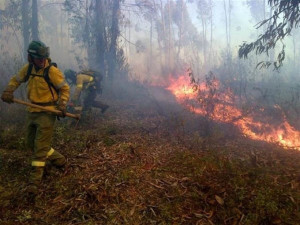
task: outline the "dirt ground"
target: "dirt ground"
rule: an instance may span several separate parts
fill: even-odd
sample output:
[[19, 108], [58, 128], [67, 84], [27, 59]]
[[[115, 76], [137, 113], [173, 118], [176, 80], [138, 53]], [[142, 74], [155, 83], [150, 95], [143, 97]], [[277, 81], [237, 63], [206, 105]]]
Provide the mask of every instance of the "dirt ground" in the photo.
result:
[[40, 187], [40, 191], [34, 201], [26, 194], [26, 187], [30, 170], [30, 162], [31, 152], [26, 151], [24, 147], [23, 124], [16, 126], [10, 125], [1, 131], [0, 160], [0, 225], [87, 224], [232, 224], [300, 224], [300, 163], [300, 151], [285, 149], [263, 142], [255, 142], [244, 137], [230, 125], [209, 123], [209, 132], [204, 132], [205, 120], [190, 113], [174, 103], [168, 103], [151, 99], [143, 102], [129, 100], [121, 101], [110, 101], [111, 108], [104, 114], [94, 109], [77, 125], [70, 119], [64, 119], [57, 123], [53, 147], [68, 157], [68, 164], [65, 171], [59, 171], [54, 168], [48, 171]]

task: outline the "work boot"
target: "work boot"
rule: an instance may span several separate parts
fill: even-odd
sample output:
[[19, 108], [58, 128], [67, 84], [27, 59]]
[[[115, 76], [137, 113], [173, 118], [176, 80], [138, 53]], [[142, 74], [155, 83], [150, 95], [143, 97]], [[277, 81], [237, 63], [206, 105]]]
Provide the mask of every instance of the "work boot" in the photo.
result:
[[48, 162], [47, 161], [44, 169], [43, 178], [45, 178], [49, 176], [51, 176], [52, 171], [52, 167], [51, 163]]
[[[109, 107], [109, 106], [105, 104], [100, 101], [94, 101], [92, 105], [94, 107], [101, 109], [101, 113], [105, 113], [105, 112]], [[87, 108], [87, 105], [86, 106]]]
[[44, 167], [32, 167], [32, 168], [29, 179], [29, 183], [32, 184], [36, 185], [40, 183], [43, 177], [44, 171]]
[[39, 189], [38, 191], [38, 186], [36, 184], [32, 183], [30, 183], [25, 189], [26, 196], [29, 203], [31, 204], [35, 204], [35, 200], [37, 195], [38, 195]]
[[66, 158], [60, 153], [56, 151], [56, 158], [51, 161], [51, 164], [57, 168], [61, 168], [64, 167], [67, 162]]
[[29, 194], [33, 195], [37, 195], [38, 193], [38, 188], [36, 184], [31, 183], [26, 187], [25, 191]]
[[58, 173], [62, 175], [66, 175], [68, 171], [68, 160], [66, 158], [62, 158], [64, 159], [60, 159], [59, 162], [58, 160], [55, 166], [56, 170], [57, 168]]

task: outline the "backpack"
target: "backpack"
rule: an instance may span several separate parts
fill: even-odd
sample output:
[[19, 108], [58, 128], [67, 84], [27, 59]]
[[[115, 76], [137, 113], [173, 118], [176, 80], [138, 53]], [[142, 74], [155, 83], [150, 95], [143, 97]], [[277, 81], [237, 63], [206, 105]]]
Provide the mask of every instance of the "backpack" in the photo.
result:
[[93, 77], [93, 79], [94, 77], [96, 81], [102, 81], [102, 77], [103, 78], [101, 73], [93, 70], [83, 70], [78, 73], [79, 74], [85, 74]]
[[103, 78], [102, 74], [100, 72], [92, 70], [83, 70], [78, 73], [79, 74], [84, 74], [90, 76], [92, 76], [94, 79], [94, 84], [95, 85], [91, 86], [91, 87], [97, 90], [96, 91], [100, 94], [102, 94], [102, 91], [101, 82]]
[[49, 66], [44, 69], [44, 71], [43, 75], [32, 74], [31, 72], [32, 72], [33, 65], [34, 64], [30, 63], [28, 68], [27, 73], [24, 79], [24, 82], [26, 82], [28, 81], [30, 76], [36, 76], [43, 77], [48, 85], [50, 91], [53, 99], [54, 99], [54, 95], [52, 90], [51, 87], [55, 90], [58, 95], [59, 93], [59, 91], [50, 80], [49, 75], [49, 68], [50, 70], [51, 66], [55, 66], [57, 69], [57, 65], [54, 61], [53, 63], [51, 62]]

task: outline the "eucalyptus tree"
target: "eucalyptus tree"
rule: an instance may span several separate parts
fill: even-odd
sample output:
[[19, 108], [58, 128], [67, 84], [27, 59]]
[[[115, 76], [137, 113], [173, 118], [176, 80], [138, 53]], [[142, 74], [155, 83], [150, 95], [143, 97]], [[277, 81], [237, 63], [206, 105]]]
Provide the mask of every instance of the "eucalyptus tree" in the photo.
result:
[[[181, 60], [187, 56], [195, 58], [191, 61], [196, 60], [196, 64], [199, 66], [205, 64], [200, 62], [199, 53], [203, 50], [203, 59], [205, 50], [204, 49], [207, 44], [203, 37], [206, 35], [201, 34], [192, 22], [187, 7], [188, 1], [178, 0], [175, 5], [172, 14], [173, 23], [177, 26], [178, 30], [177, 38], [175, 41], [175, 48], [177, 48], [177, 54], [176, 61]], [[184, 54], [179, 54], [182, 52]]]
[[[134, 6], [137, 6], [144, 18], [144, 19], [150, 23], [149, 34], [149, 46], [150, 50], [148, 64], [148, 68], [149, 70], [152, 66], [153, 48], [153, 40], [154, 26], [155, 24], [158, 20], [158, 3], [155, 2], [155, 0], [150, 1], [146, 1], [136, 0]], [[150, 72], [152, 71], [147, 71]]]
[[[200, 35], [197, 29], [193, 24], [190, 18], [189, 13], [187, 9], [187, 2], [182, 0], [177, 0], [176, 2], [172, 1], [165, 2], [165, 5], [160, 4], [159, 13], [162, 15], [157, 17], [156, 25], [156, 29], [158, 36], [158, 40], [160, 44], [165, 51], [166, 55], [168, 56], [165, 61], [168, 62], [168, 70], [177, 69], [177, 67], [181, 67], [182, 62], [186, 62], [189, 61], [189, 63], [193, 64], [197, 67], [201, 65], [199, 56], [199, 52], [203, 47]], [[175, 30], [179, 30], [176, 34]]]
[[135, 3], [138, 8], [146, 21], [150, 22], [150, 59], [152, 55], [152, 39], [154, 30], [153, 25], [155, 26], [155, 30], [157, 34], [157, 43], [159, 47], [159, 56], [161, 56], [161, 66], [167, 75], [170, 71], [169, 70], [174, 67], [174, 61], [173, 57], [175, 37], [174, 34], [174, 21], [175, 5], [174, 1], [170, 0], [166, 1], [159, 0], [155, 1], [156, 0], [150, 1], [136, 0]]
[[[2, 12], [0, 16], [0, 24], [2, 24], [1, 28], [8, 28], [6, 35], [10, 36], [10, 32], [12, 31], [12, 34], [16, 40], [18, 46], [22, 54], [23, 61], [27, 61], [27, 54], [26, 49], [29, 43], [30, 39], [38, 40], [39, 39], [38, 35], [39, 31], [38, 24], [38, 14], [37, 1], [31, 0], [33, 1], [25, 0], [12, 0], [7, 2], [5, 8]], [[23, 40], [23, 44], [21, 44], [20, 35]]]
[[13, 50], [8, 51], [7, 47], [9, 42], [13, 41], [18, 48], [20, 57], [21, 59], [23, 56], [23, 52], [22, 41], [20, 41], [20, 32], [22, 28], [21, 6], [21, 1], [14, 0], [11, 1], [7, 2], [4, 9], [0, 11], [2, 12], [0, 13], [1, 35], [1, 43], [2, 55], [6, 54], [10, 54]]
[[[207, 47], [208, 43], [207, 39], [208, 27], [210, 23], [210, 31], [211, 41], [210, 46], [212, 47], [212, 22], [212, 2], [207, 0], [197, 0], [197, 4], [198, 18], [200, 19], [202, 26], [202, 36], [203, 56], [203, 62], [205, 66], [207, 63]], [[211, 53], [212, 49], [210, 47], [209, 58], [209, 64], [210, 62]]]
[[258, 64], [258, 66], [268, 67], [273, 65], [274, 69], [279, 69], [283, 64], [285, 57], [285, 46], [284, 39], [291, 34], [294, 29], [299, 27], [300, 17], [300, 9], [299, 11], [300, 0], [268, 0], [268, 3], [273, 10], [272, 15], [268, 18], [263, 20], [258, 24], [257, 28], [260, 28], [266, 25], [267, 27], [265, 31], [254, 41], [249, 43], [244, 43], [240, 46], [239, 53], [239, 57], [243, 58], [247, 58], [250, 52], [255, 52], [256, 54], [260, 54], [264, 53], [268, 55], [276, 46], [281, 45], [281, 51], [278, 53], [276, 61], [263, 61]]
[[122, 65], [117, 65], [117, 62], [121, 63], [117, 58], [122, 51], [118, 48], [118, 38], [120, 34], [119, 32], [120, 0], [105, 0], [101, 1], [93, 0], [79, 0], [77, 1], [65, 0], [64, 5], [65, 10], [69, 13], [70, 17], [69, 20], [72, 30], [72, 36], [75, 42], [81, 45], [81, 47], [87, 49], [87, 56], [88, 66], [96, 69], [108, 76], [111, 81], [116, 73], [115, 68]]
[[231, 12], [233, 5], [231, 4], [231, 0], [223, 0], [224, 10], [225, 22], [226, 40], [226, 57], [230, 64], [231, 64]]

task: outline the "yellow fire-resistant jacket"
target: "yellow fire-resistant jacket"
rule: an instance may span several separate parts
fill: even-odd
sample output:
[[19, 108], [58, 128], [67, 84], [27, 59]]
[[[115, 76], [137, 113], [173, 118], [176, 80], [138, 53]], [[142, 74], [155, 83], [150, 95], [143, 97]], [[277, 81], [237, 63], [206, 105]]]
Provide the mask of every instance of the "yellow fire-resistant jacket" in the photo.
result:
[[[33, 103], [41, 104], [50, 109], [56, 109], [55, 103], [58, 101], [63, 101], [66, 103], [68, 102], [70, 93], [70, 87], [66, 82], [63, 73], [59, 69], [52, 65], [49, 70], [49, 78], [55, 87], [55, 88], [59, 90], [59, 96], [52, 86], [52, 88], [53, 97], [48, 84], [44, 78], [39, 76], [30, 76], [28, 80], [27, 87], [27, 96], [29, 100]], [[21, 83], [25, 82], [24, 80], [27, 74], [27, 71], [30, 64], [26, 64], [16, 75], [11, 78], [9, 85], [17, 88]], [[34, 67], [32, 69], [31, 74], [43, 75], [45, 68], [49, 66], [49, 63], [46, 59], [46, 63], [44, 68], [36, 71]], [[30, 112], [40, 112], [44, 110], [36, 108], [29, 107], [26, 109]]]
[[72, 101], [77, 102], [79, 98], [80, 94], [83, 89], [86, 89], [91, 86], [95, 84], [94, 79], [94, 77], [86, 74], [77, 74], [76, 79], [76, 88], [73, 96]]

